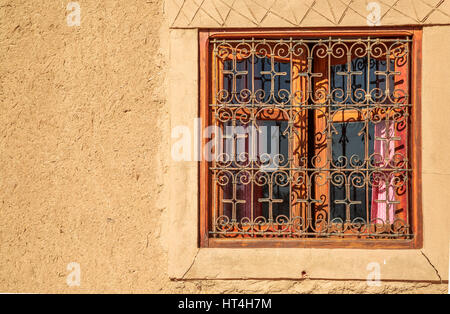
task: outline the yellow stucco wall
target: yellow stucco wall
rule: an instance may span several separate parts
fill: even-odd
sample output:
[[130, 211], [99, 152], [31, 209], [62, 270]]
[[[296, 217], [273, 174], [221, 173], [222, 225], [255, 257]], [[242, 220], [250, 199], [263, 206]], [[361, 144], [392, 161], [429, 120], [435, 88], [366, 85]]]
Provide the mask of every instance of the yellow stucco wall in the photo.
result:
[[[50, 1], [2, 0], [0, 7], [0, 99], [0, 292], [292, 292], [427, 292], [446, 293], [448, 284], [424, 282], [383, 282], [380, 287], [368, 287], [365, 281], [299, 280], [192, 280], [176, 281], [169, 279], [169, 262], [174, 206], [190, 201], [179, 197], [168, 201], [172, 185], [190, 183], [177, 181], [171, 176], [170, 147], [170, 101], [174, 91], [168, 88], [173, 78], [169, 72], [171, 44], [169, 27], [173, 21], [172, 11], [160, 1], [78, 1], [81, 7], [81, 26], [69, 27], [66, 23], [66, 1]], [[450, 45], [441, 39], [450, 36], [450, 26], [428, 26], [424, 32], [424, 84], [423, 123], [424, 158], [424, 199], [430, 211], [443, 214], [449, 210], [444, 206], [450, 192], [446, 184], [450, 178], [446, 167], [450, 149], [447, 139], [449, 132], [444, 103], [450, 94], [446, 80], [449, 67]], [[442, 240], [425, 238], [430, 244], [430, 252], [424, 252], [441, 272], [442, 267], [448, 267], [448, 260], [433, 252], [442, 248]], [[81, 286], [69, 287], [66, 283], [69, 262], [79, 263], [81, 268]], [[438, 221], [438, 215], [424, 217], [437, 224], [437, 233], [448, 234], [448, 220]], [[410, 272], [432, 271], [412, 268]], [[185, 165], [190, 171], [195, 172], [195, 166]], [[193, 262], [188, 258], [184, 261], [188, 266]]]

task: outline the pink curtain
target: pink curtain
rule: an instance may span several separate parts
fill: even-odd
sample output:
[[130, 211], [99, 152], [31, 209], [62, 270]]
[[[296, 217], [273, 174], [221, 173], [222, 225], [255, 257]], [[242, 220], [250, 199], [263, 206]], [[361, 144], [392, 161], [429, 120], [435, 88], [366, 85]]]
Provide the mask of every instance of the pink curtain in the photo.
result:
[[[386, 203], [386, 199], [388, 202], [399, 201], [399, 198], [396, 194], [394, 186], [394, 178], [388, 170], [396, 152], [404, 148], [405, 140], [405, 134], [396, 134], [395, 127], [395, 122], [391, 121], [387, 123], [383, 122], [374, 125], [374, 153], [379, 157], [380, 155], [383, 159], [379, 162], [379, 166], [384, 168], [383, 172], [385, 176], [379, 176], [380, 181], [372, 189], [371, 219], [373, 220], [377, 218], [383, 220], [384, 223], [388, 220], [392, 223], [395, 217], [394, 209], [395, 205]], [[381, 140], [391, 137], [397, 137], [398, 135], [401, 139], [396, 141], [392, 139], [389, 141]]]

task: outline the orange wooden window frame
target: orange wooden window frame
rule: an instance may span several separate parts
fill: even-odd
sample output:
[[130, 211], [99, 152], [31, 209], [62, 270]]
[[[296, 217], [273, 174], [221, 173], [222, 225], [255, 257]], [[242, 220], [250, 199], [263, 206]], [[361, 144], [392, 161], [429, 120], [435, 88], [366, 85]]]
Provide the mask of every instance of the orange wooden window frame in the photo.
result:
[[[202, 128], [210, 125], [209, 112], [209, 104], [212, 90], [210, 80], [212, 74], [211, 51], [209, 44], [210, 38], [253, 38], [302, 37], [309, 38], [329, 36], [349, 37], [362, 36], [396, 37], [401, 36], [412, 36], [411, 66], [410, 73], [411, 121], [411, 133], [408, 140], [412, 170], [412, 179], [409, 211], [411, 228], [414, 235], [413, 239], [392, 241], [383, 239], [372, 240], [334, 239], [302, 239], [254, 238], [224, 239], [210, 238], [208, 234], [211, 227], [210, 216], [211, 192], [209, 185], [209, 169], [210, 163], [202, 159], [199, 164], [199, 247], [224, 248], [239, 248], [250, 247], [259, 248], [266, 247], [289, 248], [293, 247], [302, 248], [345, 248], [388, 249], [417, 249], [423, 247], [423, 233], [421, 183], [421, 84], [422, 52], [422, 31], [420, 27], [410, 27], [406, 28], [368, 28], [341, 30], [323, 28], [317, 29], [307, 29], [300, 31], [286, 31], [270, 29], [264, 30], [239, 30], [235, 29], [223, 30], [199, 30], [199, 113], [202, 120]], [[202, 149], [207, 143], [208, 139], [202, 138]]]

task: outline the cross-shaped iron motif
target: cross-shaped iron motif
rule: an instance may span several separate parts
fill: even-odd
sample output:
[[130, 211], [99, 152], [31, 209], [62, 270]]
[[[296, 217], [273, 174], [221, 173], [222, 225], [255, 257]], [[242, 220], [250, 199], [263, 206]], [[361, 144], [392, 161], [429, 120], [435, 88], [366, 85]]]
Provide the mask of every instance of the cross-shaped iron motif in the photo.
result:
[[361, 75], [364, 73], [361, 71], [352, 71], [351, 68], [351, 57], [349, 54], [348, 58], [347, 67], [347, 71], [343, 72], [343, 71], [335, 73], [338, 75], [345, 76], [347, 77], [347, 91], [346, 93], [348, 98], [350, 96], [352, 92], [351, 90], [352, 82], [351, 84], [352, 76], [357, 75]]
[[248, 136], [248, 134], [237, 134], [235, 130], [236, 130], [236, 126], [232, 126], [233, 132], [230, 134], [221, 135], [223, 139], [231, 140], [232, 141], [231, 146], [231, 156], [233, 161], [237, 161], [237, 150], [236, 148], [237, 140], [241, 138], [247, 138]]
[[306, 77], [307, 79], [308, 89], [308, 93], [311, 100], [313, 92], [312, 85], [312, 79], [317, 77], [321, 77], [324, 75], [321, 73], [312, 73], [312, 69], [313, 57], [308, 57], [308, 62], [307, 71], [305, 72], [299, 72], [298, 75], [300, 77]]
[[345, 184], [346, 194], [346, 198], [343, 200], [334, 200], [335, 204], [344, 204], [346, 207], [346, 224], [350, 224], [351, 223], [350, 206], [355, 205], [362, 204], [362, 202], [360, 201], [352, 201], [350, 198], [350, 184], [348, 183]]
[[237, 89], [236, 85], [237, 85], [236, 81], [237, 76], [243, 75], [247, 75], [248, 73], [248, 71], [238, 71], [237, 68], [237, 62], [236, 51], [234, 48], [232, 52], [233, 57], [232, 62], [232, 69], [230, 70], [223, 70], [222, 72], [225, 76], [225, 74], [229, 74], [232, 75], [233, 83], [232, 89], [232, 93], [233, 95], [237, 94]]
[[272, 98], [274, 95], [275, 84], [275, 80], [276, 76], [284, 76], [288, 74], [285, 72], [276, 72], [275, 67], [275, 63], [274, 56], [271, 56], [271, 67], [270, 71], [261, 71], [260, 73], [263, 75], [270, 75], [271, 77], [271, 89], [270, 94]]
[[390, 222], [390, 218], [389, 211], [391, 204], [393, 207], [393, 212], [395, 216], [395, 209], [396, 211], [395, 205], [400, 203], [400, 201], [393, 200], [389, 200], [389, 192], [390, 184], [386, 178], [385, 183], [385, 199], [383, 200], [378, 199], [374, 201], [377, 203], [385, 204], [386, 206], [386, 219], [385, 224], [386, 228], [389, 228]]
[[268, 198], [259, 198], [258, 201], [262, 203], [266, 201], [269, 205], [269, 217], [268, 222], [271, 223], [273, 222], [273, 203], [283, 203], [283, 200], [281, 199], [273, 199], [273, 186], [272, 182], [269, 182], [269, 193]]
[[[375, 137], [375, 140], [382, 141], [385, 147], [384, 148], [384, 156], [383, 156], [385, 164], [385, 165], [389, 164], [387, 163], [390, 159], [390, 154], [389, 147], [391, 143], [391, 142], [400, 141], [401, 139], [402, 138], [391, 135], [390, 128], [391, 125], [394, 125], [394, 122], [387, 119], [386, 120], [385, 133], [385, 137]], [[395, 127], [393, 127], [393, 132], [395, 135]]]
[[311, 206], [313, 204], [322, 202], [319, 200], [311, 198], [311, 182], [308, 182], [307, 187], [307, 198], [305, 199], [297, 199], [295, 203], [302, 204], [307, 204], [307, 221], [310, 222], [312, 221]]
[[390, 87], [389, 80], [390, 82], [390, 77], [396, 75], [400, 75], [401, 73], [402, 72], [395, 71], [391, 71], [390, 68], [390, 63], [391, 62], [387, 61], [387, 67], [386, 71], [375, 71], [374, 74], [376, 75], [380, 75], [385, 76], [386, 80], [386, 91], [385, 89], [386, 95], [389, 95], [390, 93]]
[[246, 202], [246, 200], [241, 200], [237, 199], [237, 184], [234, 178], [233, 177], [232, 187], [233, 185], [232, 192], [233, 190], [232, 194], [233, 194], [231, 199], [223, 199], [223, 203], [230, 204], [232, 204], [232, 212], [231, 223], [236, 223], [237, 221], [236, 217], [237, 209], [237, 205], [240, 204], [245, 204]]

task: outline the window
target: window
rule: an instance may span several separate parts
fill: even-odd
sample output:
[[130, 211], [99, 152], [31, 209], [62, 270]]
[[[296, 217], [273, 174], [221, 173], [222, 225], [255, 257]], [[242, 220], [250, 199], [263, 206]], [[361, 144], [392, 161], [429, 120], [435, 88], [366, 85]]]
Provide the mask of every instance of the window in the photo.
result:
[[322, 246], [369, 247], [414, 247], [420, 225], [417, 201], [417, 150], [413, 139], [418, 136], [416, 113], [417, 97], [417, 36], [411, 33], [387, 33], [383, 34], [348, 33], [344, 34], [231, 34], [203, 35], [204, 44], [200, 46], [202, 82], [200, 107], [205, 126], [211, 126], [202, 148], [211, 155], [200, 166], [201, 243], [205, 246], [269, 246], [318, 247]]

